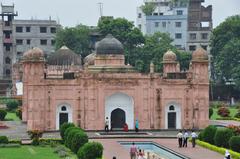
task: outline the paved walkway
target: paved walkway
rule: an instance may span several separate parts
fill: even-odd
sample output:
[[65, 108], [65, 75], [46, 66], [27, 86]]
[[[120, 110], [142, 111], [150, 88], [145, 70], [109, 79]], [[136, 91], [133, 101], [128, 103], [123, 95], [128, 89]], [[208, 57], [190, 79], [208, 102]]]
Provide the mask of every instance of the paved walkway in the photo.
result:
[[129, 151], [119, 144], [118, 141], [152, 141], [164, 146], [174, 151], [184, 155], [192, 159], [222, 159], [225, 157], [224, 156], [220, 154], [201, 147], [197, 146], [194, 148], [191, 147], [191, 146], [187, 148], [178, 148], [176, 145], [178, 140], [174, 139], [140, 139], [134, 138], [136, 139], [92, 139], [95, 141], [102, 143], [104, 147], [104, 159], [112, 159], [113, 155], [117, 157], [117, 159], [130, 159], [129, 155]]
[[227, 127], [225, 126], [231, 125], [240, 126], [240, 122], [232, 120], [210, 120], [210, 124], [213, 125], [224, 126]]

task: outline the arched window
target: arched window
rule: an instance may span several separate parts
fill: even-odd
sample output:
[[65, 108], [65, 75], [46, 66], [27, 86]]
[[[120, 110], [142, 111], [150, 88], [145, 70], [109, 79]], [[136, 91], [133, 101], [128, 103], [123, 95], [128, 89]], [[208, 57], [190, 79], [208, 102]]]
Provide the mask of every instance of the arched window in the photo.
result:
[[12, 63], [11, 62], [11, 59], [8, 57], [5, 58], [5, 63], [8, 64]]
[[169, 108], [169, 110], [174, 111], [175, 109], [173, 105], [172, 104]]
[[66, 111], [67, 110], [66, 106], [62, 106], [61, 109], [61, 111]]
[[7, 70], [5, 72], [7, 76], [9, 76], [11, 72], [9, 69], [5, 69]]

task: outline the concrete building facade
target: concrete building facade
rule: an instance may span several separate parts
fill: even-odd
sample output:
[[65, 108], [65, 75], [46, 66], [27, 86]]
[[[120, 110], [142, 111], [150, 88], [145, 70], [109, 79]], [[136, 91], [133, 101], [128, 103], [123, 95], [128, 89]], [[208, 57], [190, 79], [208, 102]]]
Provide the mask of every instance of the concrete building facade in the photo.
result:
[[2, 18], [0, 22], [0, 79], [11, 78], [12, 72], [12, 65], [20, 58], [21, 58], [24, 52], [34, 47], [38, 47], [44, 50], [44, 54], [49, 54], [54, 51], [54, 39], [56, 31], [60, 26], [56, 21], [50, 19], [48, 20], [15, 20], [15, 17], [18, 16], [18, 13], [14, 11], [14, 5], [9, 6], [5, 5], [1, 5], [1, 13], [0, 15]]
[[125, 59], [123, 45], [116, 39], [109, 35], [96, 44], [96, 56], [87, 57], [84, 61], [84, 65], [81, 64], [81, 57], [75, 54], [67, 48], [63, 47], [46, 60], [43, 51], [37, 48], [32, 49], [24, 53], [22, 61], [21, 72], [17, 66], [14, 75], [16, 79], [23, 78], [23, 121], [27, 122], [27, 126], [28, 130], [40, 130], [47, 131], [58, 130], [61, 124], [65, 122], [72, 122], [84, 129], [89, 130], [103, 130], [106, 117], [110, 119], [110, 128], [117, 129], [123, 129], [123, 125], [126, 123], [130, 129], [134, 129], [135, 121], [138, 120], [140, 129], [180, 129], [203, 128], [207, 126], [209, 121], [208, 113], [209, 105], [209, 100], [208, 57], [205, 50], [199, 49], [193, 52], [189, 70], [185, 72], [181, 72], [179, 63], [177, 61], [176, 54], [171, 51], [166, 52], [163, 57], [163, 74], [154, 72], [154, 65], [151, 64], [149, 73], [145, 74], [138, 72], [131, 66], [124, 63]]

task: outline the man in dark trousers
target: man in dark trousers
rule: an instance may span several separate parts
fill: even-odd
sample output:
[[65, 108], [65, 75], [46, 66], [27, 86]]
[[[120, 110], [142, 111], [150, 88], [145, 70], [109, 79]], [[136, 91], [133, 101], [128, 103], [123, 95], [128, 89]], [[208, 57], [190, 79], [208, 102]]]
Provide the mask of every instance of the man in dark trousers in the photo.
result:
[[179, 146], [180, 149], [182, 146], [183, 136], [182, 131], [179, 131], [178, 135], [177, 133], [177, 137]]

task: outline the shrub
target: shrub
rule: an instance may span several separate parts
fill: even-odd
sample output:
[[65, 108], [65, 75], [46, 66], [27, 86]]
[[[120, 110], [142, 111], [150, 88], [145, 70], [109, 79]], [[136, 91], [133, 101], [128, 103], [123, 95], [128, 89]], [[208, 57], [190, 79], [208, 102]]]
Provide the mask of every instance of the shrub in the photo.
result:
[[203, 140], [203, 136], [204, 130], [202, 131], [198, 134], [198, 138], [199, 140]]
[[66, 147], [71, 148], [72, 143], [74, 135], [77, 133], [79, 133], [83, 131], [79, 129], [72, 129], [68, 134], [65, 139], [65, 143], [64, 141]]
[[231, 129], [237, 137], [238, 134], [239, 136], [240, 134], [240, 126], [230, 125], [228, 125], [227, 128]]
[[240, 109], [238, 109], [238, 110], [234, 117], [236, 118], [240, 118]]
[[219, 130], [218, 128], [214, 137], [214, 144], [217, 146], [228, 148], [229, 148], [229, 141], [230, 139], [234, 134], [232, 130], [227, 128], [220, 128]]
[[213, 114], [213, 108], [209, 108], [209, 120]]
[[4, 120], [6, 115], [7, 115], [7, 111], [3, 109], [0, 109], [0, 120]]
[[42, 137], [43, 131], [39, 130], [31, 130], [33, 131], [28, 131], [28, 133], [30, 136], [30, 137], [33, 141], [32, 140], [32, 145], [39, 145], [40, 139]]
[[61, 158], [64, 158], [68, 156], [67, 152], [63, 150], [62, 150], [58, 152], [58, 156]]
[[234, 151], [239, 152], [240, 152], [240, 136], [232, 136], [229, 141], [230, 148]]
[[65, 151], [65, 147], [61, 145], [60, 145], [56, 147], [53, 152], [56, 153], [58, 153], [60, 151]]
[[75, 127], [76, 126], [72, 123], [63, 123], [60, 127], [60, 134], [62, 139], [64, 140], [64, 132], [65, 132], [67, 128], [71, 127]]
[[79, 159], [92, 159], [101, 158], [103, 153], [103, 147], [100, 143], [96, 142], [90, 142], [85, 144], [78, 150], [78, 151], [77, 155]]
[[22, 119], [22, 107], [19, 107], [16, 111], [16, 116], [20, 118], [19, 119], [23, 120]]
[[218, 110], [218, 115], [220, 115], [222, 117], [229, 117], [230, 113], [229, 109], [226, 107], [220, 107]]
[[5, 136], [0, 136], [0, 144], [8, 144], [8, 138]]
[[16, 109], [19, 105], [18, 101], [13, 99], [11, 99], [7, 101], [6, 105], [8, 110], [11, 111]]
[[[197, 140], [196, 143], [200, 146], [204, 147], [210, 150], [220, 153], [224, 155], [226, 150], [225, 148], [221, 148], [210, 144], [202, 141]], [[240, 157], [240, 153], [235, 152], [231, 150], [229, 150], [229, 154], [230, 153], [232, 158], [235, 159], [239, 159]]]
[[203, 141], [207, 142], [211, 144], [214, 144], [214, 137], [217, 130], [217, 128], [215, 126], [211, 125], [209, 126], [208, 127], [204, 129], [202, 137], [203, 137]]
[[81, 147], [86, 143], [88, 142], [88, 137], [86, 133], [84, 132], [79, 132], [77, 133], [73, 136], [71, 145], [70, 150], [71, 148], [72, 152], [77, 153], [80, 147]]

